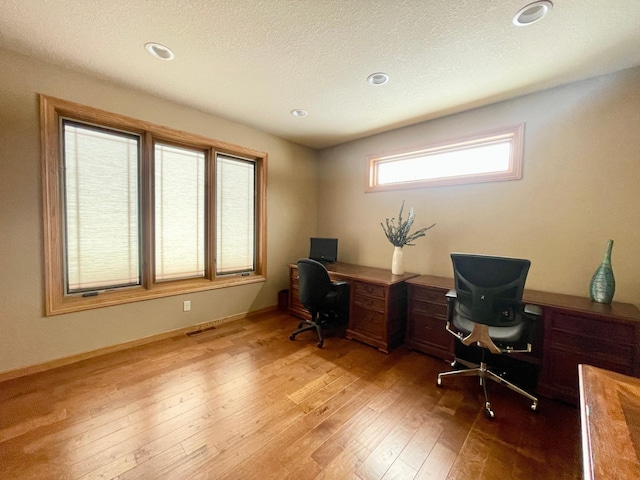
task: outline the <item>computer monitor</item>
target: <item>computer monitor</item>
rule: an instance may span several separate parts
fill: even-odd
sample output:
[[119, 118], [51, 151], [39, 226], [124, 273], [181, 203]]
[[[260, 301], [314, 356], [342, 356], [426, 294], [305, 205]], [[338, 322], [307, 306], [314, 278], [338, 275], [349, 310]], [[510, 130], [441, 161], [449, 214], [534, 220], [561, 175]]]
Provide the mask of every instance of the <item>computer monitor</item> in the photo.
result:
[[309, 257], [310, 259], [325, 263], [332, 263], [337, 261], [338, 238], [322, 238], [312, 237], [310, 240], [310, 250]]

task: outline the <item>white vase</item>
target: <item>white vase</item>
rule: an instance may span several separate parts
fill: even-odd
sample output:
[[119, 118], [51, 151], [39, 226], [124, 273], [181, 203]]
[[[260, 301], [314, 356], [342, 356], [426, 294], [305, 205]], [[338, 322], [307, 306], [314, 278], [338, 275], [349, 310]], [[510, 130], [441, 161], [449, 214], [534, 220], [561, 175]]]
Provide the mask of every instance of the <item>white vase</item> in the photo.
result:
[[392, 258], [392, 265], [391, 270], [393, 275], [404, 275], [404, 266], [403, 251], [402, 247], [395, 246]]

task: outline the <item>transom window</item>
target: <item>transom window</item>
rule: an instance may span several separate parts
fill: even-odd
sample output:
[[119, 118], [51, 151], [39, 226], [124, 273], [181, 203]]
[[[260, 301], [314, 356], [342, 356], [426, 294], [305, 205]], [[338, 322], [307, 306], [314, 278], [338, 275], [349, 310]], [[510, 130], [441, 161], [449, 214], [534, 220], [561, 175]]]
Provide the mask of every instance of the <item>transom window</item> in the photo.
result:
[[521, 178], [523, 137], [524, 124], [516, 126], [487, 132], [456, 140], [413, 150], [406, 150], [383, 156], [373, 156], [369, 158], [367, 190], [369, 192], [468, 183], [511, 180]]
[[46, 311], [49, 315], [265, 280], [265, 242], [266, 154], [41, 95], [45, 221]]

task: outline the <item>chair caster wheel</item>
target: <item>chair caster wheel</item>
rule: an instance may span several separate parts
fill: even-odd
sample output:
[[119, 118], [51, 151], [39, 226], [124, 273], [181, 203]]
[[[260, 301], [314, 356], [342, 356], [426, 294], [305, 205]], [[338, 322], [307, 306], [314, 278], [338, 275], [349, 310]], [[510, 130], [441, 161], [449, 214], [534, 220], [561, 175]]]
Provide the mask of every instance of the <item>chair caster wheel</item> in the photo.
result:
[[437, 379], [436, 384], [437, 382], [437, 386], [442, 386], [442, 380], [438, 375]]
[[319, 348], [323, 348], [323, 341], [319, 341], [317, 344], [318, 349]]
[[456, 360], [452, 360], [454, 361], [450, 362], [450, 366], [453, 368], [455, 368], [457, 366], [457, 362]]
[[292, 341], [295, 339], [295, 335], [290, 335], [289, 339]]
[[533, 402], [530, 408], [531, 408], [532, 411], [537, 412], [538, 410], [538, 404], [537, 402]]
[[485, 416], [490, 420], [494, 419], [495, 418], [495, 414], [493, 410], [492, 410], [489, 402], [486, 402], [485, 407]]

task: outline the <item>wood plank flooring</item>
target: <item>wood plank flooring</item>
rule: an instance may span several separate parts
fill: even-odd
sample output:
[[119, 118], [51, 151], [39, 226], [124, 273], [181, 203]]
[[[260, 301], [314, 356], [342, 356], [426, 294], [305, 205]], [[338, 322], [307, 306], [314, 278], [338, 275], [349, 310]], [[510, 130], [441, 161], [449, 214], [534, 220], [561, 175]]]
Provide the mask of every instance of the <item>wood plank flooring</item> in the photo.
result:
[[349, 479], [556, 479], [580, 479], [581, 473], [579, 409], [541, 398], [538, 414], [529, 410], [529, 401], [494, 383], [489, 386], [496, 419], [490, 422], [483, 414], [482, 390], [473, 378], [447, 379], [442, 389], [436, 386], [436, 373], [448, 369], [447, 363], [401, 347], [387, 355], [336, 334], [327, 336], [324, 349], [318, 349], [312, 333], [302, 334], [293, 342], [288, 339], [298, 320], [279, 311], [225, 324], [192, 337], [186, 335], [106, 355], [0, 384], [0, 478], [7, 479]]

